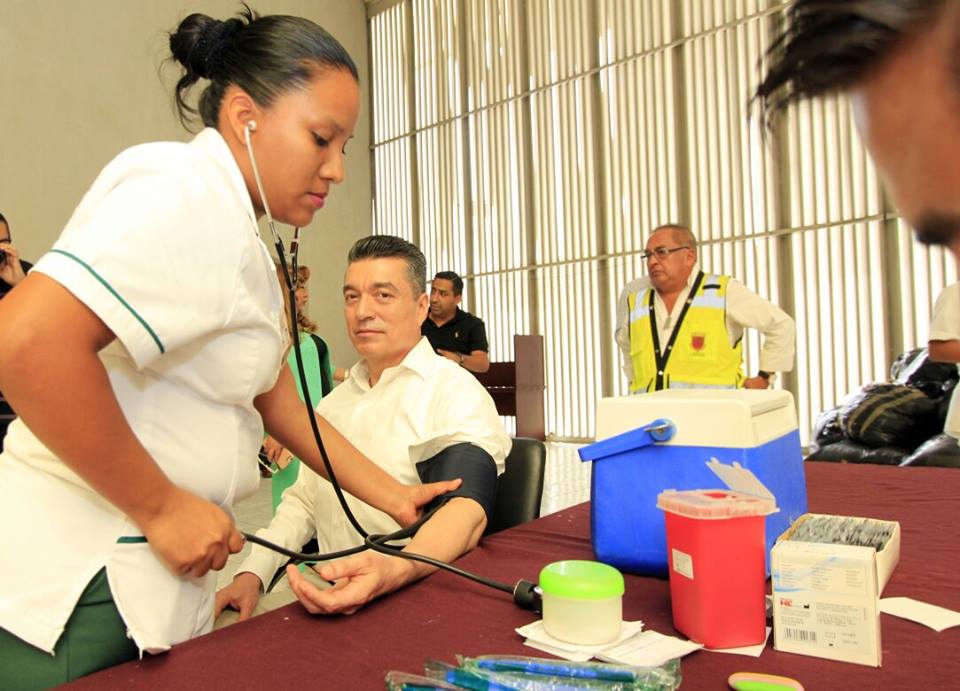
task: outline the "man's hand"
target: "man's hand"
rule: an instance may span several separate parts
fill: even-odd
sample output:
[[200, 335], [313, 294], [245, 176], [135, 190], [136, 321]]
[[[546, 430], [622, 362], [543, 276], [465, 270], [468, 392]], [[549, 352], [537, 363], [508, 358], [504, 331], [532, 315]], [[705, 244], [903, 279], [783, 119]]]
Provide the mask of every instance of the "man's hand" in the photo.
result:
[[17, 249], [11, 243], [5, 242], [0, 242], [0, 270], [0, 279], [11, 285], [16, 285], [25, 278], [25, 274], [22, 269]]
[[409, 580], [404, 576], [408, 565], [402, 559], [373, 552], [365, 552], [323, 566], [319, 571], [321, 577], [335, 582], [334, 586], [325, 590], [318, 589], [292, 565], [287, 567], [287, 574], [292, 590], [306, 610], [313, 614], [352, 614], [375, 598], [399, 588]]
[[284, 451], [284, 447], [277, 441], [273, 437], [268, 435], [264, 440], [262, 445], [264, 449], [265, 453], [269, 460], [275, 463], [280, 459]]
[[243, 546], [243, 539], [228, 515], [218, 506], [178, 487], [171, 486], [168, 495], [161, 501], [159, 510], [149, 517], [134, 517], [147, 539], [150, 546], [173, 573], [180, 576], [201, 577], [211, 569], [220, 570], [225, 564], [230, 553], [239, 552]]
[[218, 616], [227, 605], [239, 612], [238, 621], [244, 621], [250, 617], [259, 600], [262, 585], [258, 576], [249, 572], [242, 572], [235, 576], [233, 582], [216, 593], [214, 617]]
[[294, 458], [293, 454], [272, 437], [268, 435], [264, 440], [263, 445], [264, 451], [269, 460], [276, 464], [279, 469], [283, 470]]
[[460, 478], [452, 480], [433, 483], [403, 486], [398, 499], [398, 506], [393, 510], [389, 512], [392, 518], [403, 527], [407, 527], [416, 521], [421, 516], [421, 508], [440, 495], [458, 489], [462, 481]]
[[749, 378], [744, 381], [744, 388], [749, 389], [765, 389], [769, 388], [769, 381], [763, 377], [757, 376], [755, 377]]

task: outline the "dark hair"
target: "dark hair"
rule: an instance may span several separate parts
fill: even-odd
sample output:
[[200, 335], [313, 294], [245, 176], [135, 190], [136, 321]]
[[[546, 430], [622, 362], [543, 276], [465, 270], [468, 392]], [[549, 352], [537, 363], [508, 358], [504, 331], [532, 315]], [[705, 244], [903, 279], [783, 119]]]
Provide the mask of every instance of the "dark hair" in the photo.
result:
[[[233, 83], [249, 94], [259, 106], [268, 107], [281, 93], [305, 86], [319, 67], [346, 69], [359, 82], [358, 70], [351, 57], [339, 42], [320, 26], [304, 18], [280, 15], [258, 16], [245, 4], [237, 17], [222, 21], [197, 13], [187, 16], [169, 36], [171, 59], [183, 65], [184, 73], [176, 84], [175, 99], [180, 121], [186, 126], [197, 113], [205, 126], [217, 127], [220, 106], [227, 87]], [[185, 93], [202, 77], [210, 82], [201, 94], [196, 109], [185, 101]]]
[[396, 236], [382, 235], [372, 235], [359, 240], [353, 245], [348, 254], [348, 263], [353, 263], [359, 260], [377, 258], [400, 258], [406, 260], [409, 280], [414, 289], [415, 297], [425, 293], [426, 285], [426, 259], [418, 247]]
[[766, 54], [769, 66], [765, 77], [757, 89], [755, 97], [760, 100], [768, 119], [793, 102], [850, 88], [865, 76], [866, 72], [888, 55], [901, 37], [930, 21], [944, 6], [944, 0], [794, 0], [785, 15], [779, 35]]
[[438, 279], [451, 281], [454, 295], [462, 295], [463, 287], [463, 280], [457, 273], [450, 271], [443, 271], [435, 273], [434, 280]]

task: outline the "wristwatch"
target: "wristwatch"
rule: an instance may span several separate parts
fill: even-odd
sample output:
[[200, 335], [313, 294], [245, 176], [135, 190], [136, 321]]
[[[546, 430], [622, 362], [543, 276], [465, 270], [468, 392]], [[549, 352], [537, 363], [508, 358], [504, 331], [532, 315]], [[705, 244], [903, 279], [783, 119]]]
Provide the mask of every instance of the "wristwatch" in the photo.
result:
[[768, 385], [772, 385], [775, 381], [777, 376], [775, 372], [769, 372], [762, 370], [758, 370], [757, 376], [761, 377], [767, 381]]

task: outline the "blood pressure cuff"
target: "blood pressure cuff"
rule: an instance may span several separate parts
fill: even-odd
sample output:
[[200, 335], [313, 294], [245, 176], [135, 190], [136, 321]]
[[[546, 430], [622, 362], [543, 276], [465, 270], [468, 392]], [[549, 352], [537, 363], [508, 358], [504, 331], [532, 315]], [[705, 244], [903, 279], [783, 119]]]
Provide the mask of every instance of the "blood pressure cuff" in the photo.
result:
[[462, 482], [459, 488], [436, 498], [425, 508], [429, 509], [454, 497], [465, 497], [477, 501], [483, 509], [489, 521], [493, 513], [498, 483], [497, 466], [491, 455], [481, 448], [471, 443], [458, 443], [444, 449], [432, 457], [416, 464], [418, 475], [424, 484], [461, 478]]

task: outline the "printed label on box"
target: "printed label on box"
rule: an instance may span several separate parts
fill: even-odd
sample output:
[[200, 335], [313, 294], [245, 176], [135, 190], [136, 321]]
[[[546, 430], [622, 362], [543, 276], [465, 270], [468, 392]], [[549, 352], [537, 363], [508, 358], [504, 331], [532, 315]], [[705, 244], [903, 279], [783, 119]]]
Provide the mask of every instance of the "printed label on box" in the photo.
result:
[[802, 558], [798, 555], [784, 562], [778, 576], [778, 590], [786, 591], [797, 590], [806, 590], [835, 593], [840, 595], [861, 596], [865, 595], [867, 590], [867, 574], [865, 562], [859, 561], [851, 561], [831, 560], [824, 562], [821, 557]]
[[693, 566], [693, 560], [691, 555], [676, 549], [672, 549], [672, 563], [674, 571], [683, 575], [690, 579], [694, 579]]
[[862, 547], [795, 542], [781, 542], [773, 549], [773, 600], [775, 649], [784, 651], [878, 666], [881, 660], [877, 583], [874, 550]]

